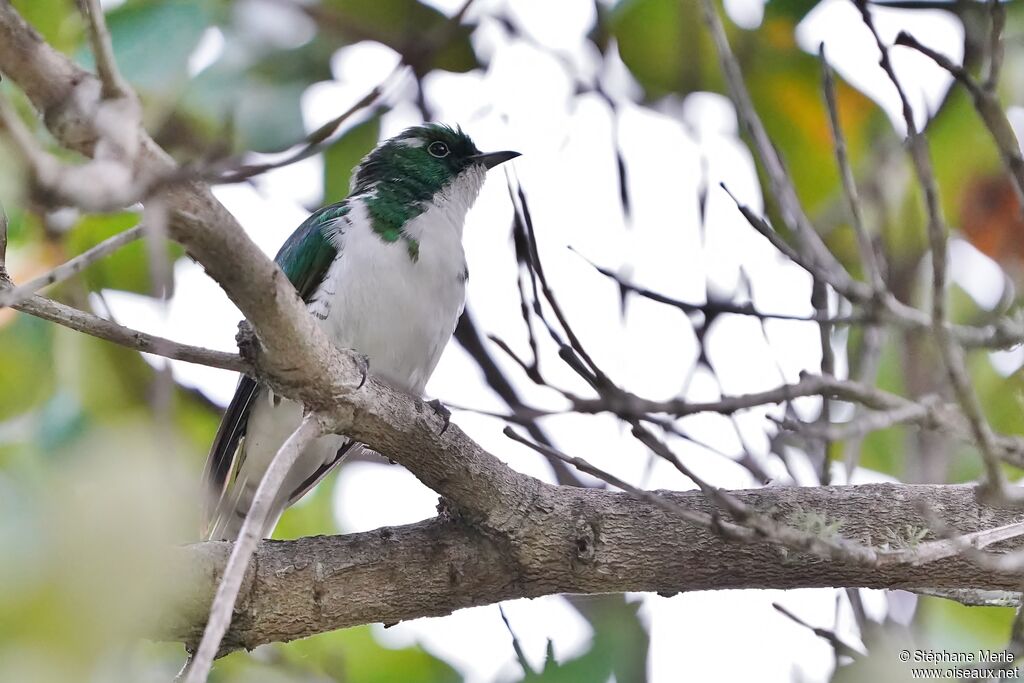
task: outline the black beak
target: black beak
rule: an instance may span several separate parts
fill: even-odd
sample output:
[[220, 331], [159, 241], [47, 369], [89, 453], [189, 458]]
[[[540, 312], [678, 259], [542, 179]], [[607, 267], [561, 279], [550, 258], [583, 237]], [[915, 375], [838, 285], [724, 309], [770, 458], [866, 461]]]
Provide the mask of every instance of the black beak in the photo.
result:
[[498, 151], [500, 152], [482, 153], [470, 156], [469, 159], [477, 163], [482, 163], [488, 170], [500, 164], [520, 156], [520, 153], [512, 151]]

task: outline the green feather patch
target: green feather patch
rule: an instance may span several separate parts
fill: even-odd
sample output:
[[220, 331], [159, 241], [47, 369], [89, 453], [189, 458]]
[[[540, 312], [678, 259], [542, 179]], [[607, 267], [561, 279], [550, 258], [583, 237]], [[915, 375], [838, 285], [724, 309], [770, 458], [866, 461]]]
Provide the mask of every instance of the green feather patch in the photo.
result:
[[319, 286], [337, 255], [337, 250], [331, 243], [328, 237], [328, 231], [333, 222], [348, 214], [349, 208], [348, 203], [343, 202], [324, 207], [311, 215], [291, 236], [276, 255], [275, 260], [298, 292], [303, 301], [307, 302]]

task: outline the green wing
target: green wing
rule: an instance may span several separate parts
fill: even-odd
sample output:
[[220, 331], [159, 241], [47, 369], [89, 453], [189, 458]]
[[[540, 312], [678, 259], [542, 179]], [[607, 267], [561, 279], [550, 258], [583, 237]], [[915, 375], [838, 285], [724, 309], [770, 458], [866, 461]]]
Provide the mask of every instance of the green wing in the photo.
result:
[[[329, 236], [334, 230], [333, 224], [349, 212], [348, 203], [342, 202], [324, 207], [314, 213], [288, 238], [274, 259], [307, 304], [318, 288], [337, 255], [337, 250], [330, 241]], [[207, 528], [205, 535], [214, 527], [218, 515], [231, 514], [232, 510], [221, 510], [219, 505], [232, 478], [232, 473], [239, 470], [244, 455], [239, 447], [245, 435], [252, 404], [261, 388], [260, 384], [244, 374], [239, 380], [235, 393], [225, 412], [211, 448], [204, 475], [209, 494], [205, 516]]]
[[304, 301], [308, 302], [311, 297], [319, 286], [337, 255], [337, 251], [328, 238], [333, 223], [346, 215], [350, 209], [346, 202], [340, 202], [322, 208], [312, 214], [287, 240], [276, 255], [275, 260], [289, 279]]

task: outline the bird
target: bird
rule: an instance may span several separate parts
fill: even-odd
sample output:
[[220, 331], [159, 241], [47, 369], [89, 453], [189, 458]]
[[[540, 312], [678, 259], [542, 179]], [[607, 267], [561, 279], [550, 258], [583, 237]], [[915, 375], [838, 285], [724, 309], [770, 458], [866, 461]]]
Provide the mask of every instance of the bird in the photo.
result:
[[[462, 128], [430, 122], [410, 128], [376, 146], [353, 170], [348, 197], [314, 211], [285, 242], [274, 259], [334, 345], [364, 354], [371, 374], [396, 388], [420, 397], [464, 309], [469, 273], [462, 241], [465, 218], [483, 185], [488, 170], [521, 155], [512, 151], [481, 153]], [[212, 443], [203, 476], [207, 488], [204, 537], [208, 540], [236, 540], [259, 484], [274, 455], [302, 421], [302, 404], [276, 394], [266, 383], [242, 374]], [[261, 536], [269, 537], [285, 509], [304, 495], [345, 458], [364, 446], [340, 434], [320, 436], [301, 453], [273, 502]]]

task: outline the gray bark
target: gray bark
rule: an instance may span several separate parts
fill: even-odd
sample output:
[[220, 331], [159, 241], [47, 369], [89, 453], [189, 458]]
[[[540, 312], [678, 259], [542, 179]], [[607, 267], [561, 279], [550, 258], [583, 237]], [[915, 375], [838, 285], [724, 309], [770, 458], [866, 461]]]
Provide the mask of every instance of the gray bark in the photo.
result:
[[[263, 643], [290, 640], [334, 629], [375, 622], [392, 623], [510, 599], [561, 593], [658, 592], [665, 595], [694, 590], [745, 588], [867, 587], [949, 591], [957, 589], [1017, 591], [1021, 588], [1020, 576], [980, 567], [961, 555], [918, 566], [907, 564], [880, 567], [823, 560], [787, 551], [772, 543], [737, 543], [677, 519], [665, 510], [625, 493], [543, 485], [503, 536], [491, 537], [456, 516], [446, 515], [416, 524], [349, 535], [263, 542], [246, 577], [224, 648], [251, 648]], [[811, 512], [840, 524], [840, 534], [876, 546], [902, 535], [907, 525], [928, 528], [919, 511], [926, 505], [947, 526], [967, 533], [1021, 520], [1021, 512], [981, 506], [968, 486], [919, 486], [883, 484], [851, 487], [777, 488], [735, 492], [740, 499], [782, 521], [797, 525]], [[185, 585], [151, 632], [157, 638], [194, 642], [199, 638], [230, 544], [220, 542], [187, 546], [174, 557]], [[659, 492], [686, 508], [711, 512], [710, 503], [697, 492]], [[1005, 551], [1012, 543], [994, 547]]]

